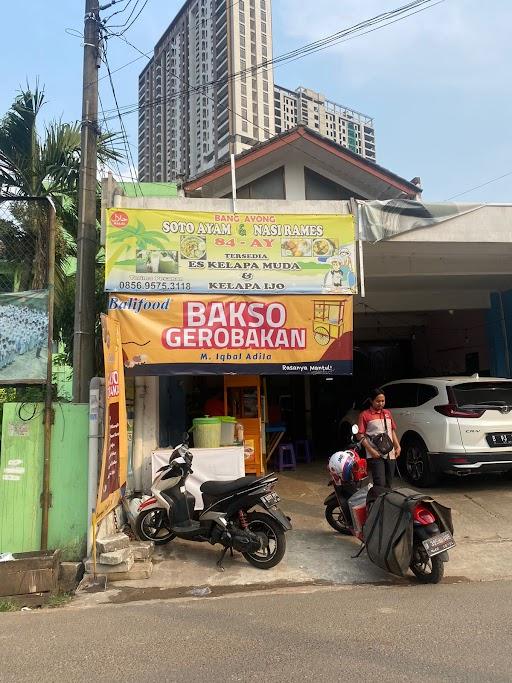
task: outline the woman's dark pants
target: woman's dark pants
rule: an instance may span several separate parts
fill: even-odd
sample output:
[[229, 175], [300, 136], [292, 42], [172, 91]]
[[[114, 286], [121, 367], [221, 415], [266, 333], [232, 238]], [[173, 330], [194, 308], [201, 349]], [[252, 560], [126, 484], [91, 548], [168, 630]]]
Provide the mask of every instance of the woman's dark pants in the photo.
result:
[[371, 472], [374, 486], [385, 487], [391, 489], [395, 472], [396, 461], [388, 458], [385, 459], [381, 458], [368, 458], [368, 466]]

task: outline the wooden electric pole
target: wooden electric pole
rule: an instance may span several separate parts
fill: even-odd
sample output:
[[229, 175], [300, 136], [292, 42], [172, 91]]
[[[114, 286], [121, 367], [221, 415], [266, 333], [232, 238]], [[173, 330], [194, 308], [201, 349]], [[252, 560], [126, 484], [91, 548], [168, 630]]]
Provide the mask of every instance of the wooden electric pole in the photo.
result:
[[85, 0], [84, 34], [83, 89], [81, 132], [81, 154], [78, 207], [77, 263], [76, 282], [73, 357], [73, 403], [89, 403], [89, 383], [94, 374], [95, 334], [95, 266], [97, 247], [96, 212], [98, 116], [98, 82], [100, 29], [98, 0]]

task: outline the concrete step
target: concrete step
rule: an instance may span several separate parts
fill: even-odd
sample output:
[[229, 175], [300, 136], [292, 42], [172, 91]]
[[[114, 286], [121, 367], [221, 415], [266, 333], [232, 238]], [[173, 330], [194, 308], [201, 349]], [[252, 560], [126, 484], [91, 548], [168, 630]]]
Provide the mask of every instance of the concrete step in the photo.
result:
[[96, 544], [97, 553], [100, 554], [104, 553], [108, 553], [116, 550], [120, 550], [128, 547], [130, 543], [129, 537], [123, 533], [118, 533], [118, 534], [100, 539], [97, 539]]
[[133, 554], [135, 561], [141, 561], [146, 560], [151, 558], [154, 552], [155, 547], [153, 541], [132, 541], [129, 548]]
[[[126, 572], [130, 571], [135, 563], [132, 554], [126, 561], [116, 565], [108, 564], [97, 562], [96, 567], [96, 574], [101, 575], [109, 575], [113, 573]], [[85, 563], [85, 572], [91, 575], [94, 571], [93, 563], [92, 559], [87, 559]]]
[[151, 560], [136, 561], [133, 566], [129, 571], [123, 572], [116, 572], [108, 575], [108, 582], [149, 579], [151, 577], [153, 570], [153, 564]]
[[100, 554], [98, 558], [99, 563], [108, 565], [112, 565], [116, 566], [121, 564], [126, 563], [131, 559], [135, 559], [133, 551], [131, 547], [121, 549], [103, 553]]

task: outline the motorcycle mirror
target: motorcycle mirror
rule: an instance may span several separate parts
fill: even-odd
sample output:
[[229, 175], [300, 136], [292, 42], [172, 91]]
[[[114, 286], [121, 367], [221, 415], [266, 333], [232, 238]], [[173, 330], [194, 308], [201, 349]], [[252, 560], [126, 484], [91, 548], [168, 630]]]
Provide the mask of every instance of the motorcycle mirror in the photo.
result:
[[353, 425], [352, 428], [352, 433], [354, 436], [358, 434], [359, 433], [359, 429], [357, 425]]
[[184, 432], [182, 437], [183, 441], [184, 444], [188, 444], [189, 440], [189, 434], [188, 432]]

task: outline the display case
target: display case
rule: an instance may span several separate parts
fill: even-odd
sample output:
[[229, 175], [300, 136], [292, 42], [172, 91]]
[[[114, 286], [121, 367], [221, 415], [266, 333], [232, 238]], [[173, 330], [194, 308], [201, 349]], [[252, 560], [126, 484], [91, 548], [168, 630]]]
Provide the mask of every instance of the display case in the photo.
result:
[[234, 376], [224, 376], [224, 392], [225, 414], [233, 416], [244, 426], [244, 452], [246, 473], [262, 474], [265, 470], [262, 448], [262, 408], [261, 381], [259, 376]]

